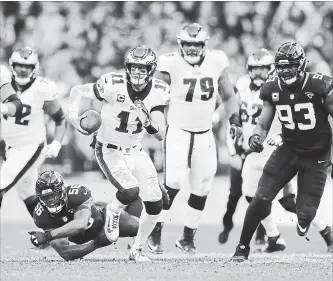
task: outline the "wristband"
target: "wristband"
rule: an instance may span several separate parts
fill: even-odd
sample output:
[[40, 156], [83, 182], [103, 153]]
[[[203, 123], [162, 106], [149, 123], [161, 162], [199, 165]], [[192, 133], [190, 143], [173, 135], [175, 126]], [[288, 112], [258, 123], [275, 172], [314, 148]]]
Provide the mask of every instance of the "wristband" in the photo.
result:
[[150, 134], [156, 134], [159, 130], [159, 126], [153, 122], [150, 122], [150, 125], [146, 127], [145, 126], [146, 131]]
[[48, 242], [52, 240], [53, 240], [53, 238], [50, 231], [45, 231], [45, 234], [44, 234], [47, 241]]

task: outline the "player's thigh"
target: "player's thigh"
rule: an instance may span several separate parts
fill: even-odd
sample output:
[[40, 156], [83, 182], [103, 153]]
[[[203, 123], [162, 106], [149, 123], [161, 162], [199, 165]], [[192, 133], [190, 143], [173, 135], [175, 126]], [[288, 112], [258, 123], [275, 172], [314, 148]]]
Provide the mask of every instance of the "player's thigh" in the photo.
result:
[[255, 196], [262, 199], [272, 201], [277, 195], [280, 191], [297, 173], [297, 169], [294, 162], [295, 156], [292, 152], [283, 145], [275, 150], [270, 156], [267, 161], [263, 169], [263, 173], [259, 180], [258, 187], [257, 191]]
[[169, 187], [175, 189], [180, 189], [183, 181], [188, 172], [189, 164], [189, 160], [191, 141], [191, 134], [180, 129], [172, 127], [168, 127], [166, 135], [164, 141], [163, 149], [164, 159], [164, 170], [165, 184]]
[[[44, 161], [44, 157], [41, 153], [43, 145], [31, 145], [23, 147], [17, 148], [11, 148], [6, 151], [6, 161], [2, 162], [1, 173], [1, 190], [8, 190], [15, 186], [28, 176], [31, 170], [33, 170], [40, 165]], [[33, 183], [34, 188], [35, 183]]]
[[136, 178], [132, 175], [131, 167], [129, 167], [128, 162], [125, 156], [119, 151], [113, 149], [107, 148], [99, 142], [97, 142], [95, 148], [95, 155], [98, 163], [103, 172], [112, 185], [114, 185], [119, 191], [123, 188], [127, 189], [139, 186]]
[[131, 216], [125, 209], [123, 212], [122, 210], [119, 220], [119, 232], [120, 230], [119, 236], [122, 237], [132, 237], [136, 236], [138, 231], [139, 225], [139, 220], [137, 217]]
[[191, 193], [195, 194], [199, 196], [204, 196], [208, 194], [211, 188], [214, 177], [216, 173], [217, 165], [217, 156], [216, 151], [215, 140], [212, 132], [210, 131], [204, 134], [195, 134], [194, 147], [191, 159], [191, 168], [189, 176], [189, 181]]
[[143, 201], [148, 201], [153, 202], [158, 201], [162, 198], [162, 194], [161, 190], [159, 186], [158, 177], [156, 169], [152, 161], [147, 153], [141, 149], [133, 152], [131, 156], [134, 162], [133, 174], [136, 178], [139, 184], [140, 190], [140, 196]]

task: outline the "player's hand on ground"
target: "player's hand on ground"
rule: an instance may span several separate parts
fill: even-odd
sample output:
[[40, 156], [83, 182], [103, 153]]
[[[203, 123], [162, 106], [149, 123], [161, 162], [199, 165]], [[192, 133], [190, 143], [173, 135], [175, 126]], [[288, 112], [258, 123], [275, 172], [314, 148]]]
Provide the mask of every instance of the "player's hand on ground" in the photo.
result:
[[230, 126], [230, 128], [229, 133], [234, 144], [237, 144], [239, 141], [243, 136], [242, 128], [233, 124], [233, 125]]
[[43, 148], [42, 152], [46, 158], [53, 158], [57, 157], [61, 148], [61, 143], [59, 141], [55, 140], [50, 144], [48, 145]]
[[281, 134], [272, 134], [274, 135], [270, 135], [266, 140], [268, 145], [275, 146], [281, 146], [283, 144], [283, 140], [282, 139]]
[[36, 247], [39, 247], [37, 246], [42, 245], [48, 243], [50, 241], [48, 235], [47, 237], [47, 233], [39, 231], [29, 231], [31, 232], [27, 232], [31, 235], [30, 238], [31, 243]]
[[136, 111], [139, 119], [143, 126], [143, 127], [147, 127], [150, 125], [151, 121], [151, 116], [149, 112], [144, 104], [141, 100], [138, 99], [134, 101], [134, 105], [136, 106]]
[[86, 135], [90, 135], [89, 133], [82, 128], [80, 124], [82, 119], [86, 118], [87, 116], [83, 114], [82, 115], [75, 117], [70, 117], [69, 120], [71, 123], [81, 134]]
[[263, 144], [262, 140], [261, 140], [259, 135], [255, 134], [256, 135], [252, 135], [249, 140], [249, 145], [250, 149], [254, 152], [258, 152], [258, 153], [263, 151]]

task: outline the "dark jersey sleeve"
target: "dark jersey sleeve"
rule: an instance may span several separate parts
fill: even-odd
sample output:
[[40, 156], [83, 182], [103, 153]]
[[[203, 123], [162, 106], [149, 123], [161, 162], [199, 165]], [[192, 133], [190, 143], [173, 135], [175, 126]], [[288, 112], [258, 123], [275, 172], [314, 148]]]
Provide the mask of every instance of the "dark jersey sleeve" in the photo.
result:
[[68, 208], [71, 209], [75, 210], [86, 201], [91, 198], [92, 198], [90, 190], [84, 186], [80, 185], [72, 185], [68, 187]]
[[326, 99], [326, 97], [333, 94], [333, 79], [330, 77], [325, 75], [321, 75], [323, 76], [321, 85], [323, 94], [324, 95], [324, 99]]
[[260, 89], [260, 93], [259, 97], [264, 101], [268, 101], [268, 102], [272, 103], [272, 96], [274, 99], [274, 94], [273, 87], [275, 82], [276, 84], [276, 79], [278, 79], [274, 77], [269, 79], [264, 83], [263, 84]]
[[36, 206], [34, 210], [33, 217], [35, 224], [37, 227], [43, 229], [44, 231], [52, 229], [59, 227], [53, 223], [55, 222], [50, 218], [50, 216], [49, 215], [41, 204], [40, 201]]

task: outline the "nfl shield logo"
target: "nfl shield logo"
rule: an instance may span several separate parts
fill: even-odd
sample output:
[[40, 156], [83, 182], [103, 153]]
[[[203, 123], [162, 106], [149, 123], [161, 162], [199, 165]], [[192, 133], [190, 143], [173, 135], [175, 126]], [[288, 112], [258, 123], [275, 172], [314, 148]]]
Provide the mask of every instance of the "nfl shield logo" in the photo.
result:
[[292, 99], [293, 100], [295, 96], [293, 95], [295, 94], [290, 94], [290, 99]]
[[279, 93], [272, 93], [272, 101], [279, 101]]

